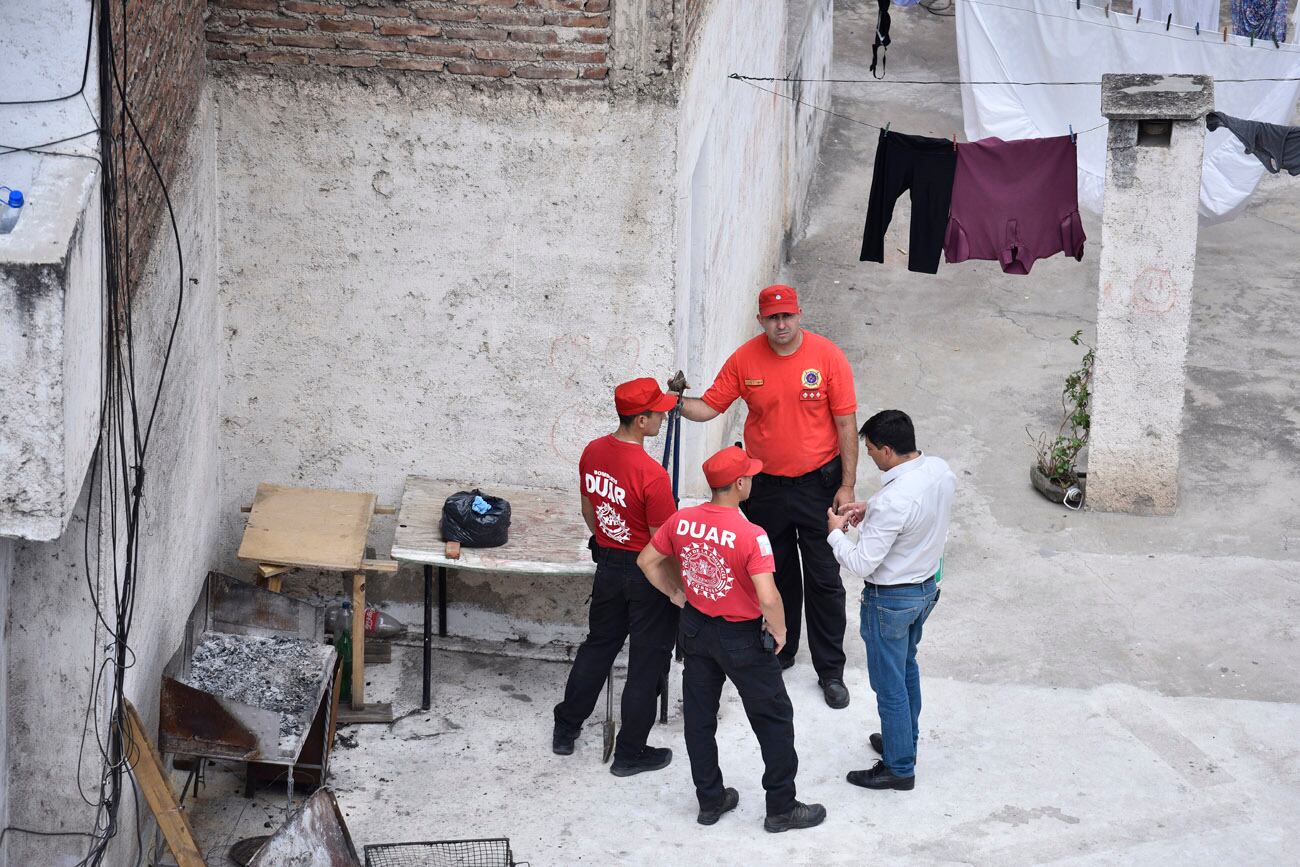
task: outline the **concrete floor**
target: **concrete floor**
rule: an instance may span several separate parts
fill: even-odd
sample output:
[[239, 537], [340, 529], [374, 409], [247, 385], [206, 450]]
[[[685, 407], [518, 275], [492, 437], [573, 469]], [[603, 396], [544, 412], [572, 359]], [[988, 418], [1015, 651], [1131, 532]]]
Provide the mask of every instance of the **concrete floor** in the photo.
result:
[[[899, 203], [885, 266], [856, 261], [877, 132], [837, 119], [831, 125], [807, 237], [795, 247], [784, 278], [803, 292], [807, 324], [844, 346], [857, 371], [861, 416], [891, 406], [913, 414], [923, 449], [949, 459], [961, 480], [940, 605], [928, 624], [921, 655], [925, 699], [917, 787], [912, 793], [869, 793], [844, 783], [844, 772], [873, 762], [865, 736], [878, 729], [852, 603], [848, 636], [850, 708], [832, 712], [823, 703], [805, 655], [786, 677], [796, 710], [800, 798], [826, 803], [830, 815], [823, 828], [777, 836], [762, 833], [761, 762], [736, 697], [728, 687], [719, 733], [727, 782], [741, 790], [740, 808], [711, 829], [698, 827], [678, 708], [651, 741], [675, 748], [676, 760], [667, 771], [619, 781], [599, 763], [599, 725], [591, 725], [572, 758], [549, 754], [550, 709], [561, 693], [567, 666], [561, 660], [438, 651], [434, 709], [387, 726], [352, 727], [357, 746], [337, 751], [334, 782], [357, 843], [502, 835], [511, 837], [517, 859], [536, 864], [856, 863], [887, 858], [921, 864], [1293, 863], [1300, 848], [1300, 677], [1295, 661], [1300, 646], [1300, 513], [1295, 492], [1300, 481], [1300, 350], [1292, 339], [1300, 319], [1295, 227], [1300, 225], [1300, 178], [1268, 177], [1243, 217], [1200, 233], [1179, 512], [1169, 519], [1066, 512], [1037, 497], [1027, 482], [1032, 453], [1025, 430], [1052, 426], [1062, 380], [1080, 354], [1067, 337], [1094, 322], [1100, 222], [1086, 217], [1090, 240], [1083, 264], [1058, 258], [1037, 264], [1031, 277], [1004, 277], [991, 262], [944, 266], [935, 277], [905, 271], [907, 210]], [[945, 136], [961, 129], [958, 90], [884, 83], [837, 86], [836, 111], [901, 131]], [[889, 77], [957, 77], [952, 21], [916, 9], [894, 10]], [[233, 775], [216, 769], [193, 817], [202, 843], [216, 852], [244, 834], [263, 833], [284, 796], [266, 792], [250, 804], [238, 797]], [[837, 3], [837, 77], [866, 78], [876, 4]], [[410, 646], [372, 672], [371, 692], [401, 713], [418, 705], [418, 651]], [[875, 476], [863, 467], [861, 494], [875, 490]]]

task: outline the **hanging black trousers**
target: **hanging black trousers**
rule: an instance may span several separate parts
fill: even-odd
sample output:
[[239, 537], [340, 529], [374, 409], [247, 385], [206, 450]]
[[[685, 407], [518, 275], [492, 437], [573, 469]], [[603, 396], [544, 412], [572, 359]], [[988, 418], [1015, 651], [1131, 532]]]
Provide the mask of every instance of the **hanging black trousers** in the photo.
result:
[[932, 274], [937, 272], [948, 223], [957, 154], [953, 142], [949, 140], [881, 131], [879, 137], [870, 192], [860, 260], [883, 263], [885, 234], [892, 218], [895, 202], [903, 192], [910, 190], [911, 215], [908, 270]]
[[680, 612], [665, 595], [652, 586], [635, 563], [637, 552], [600, 548], [589, 613], [589, 633], [577, 652], [567, 681], [564, 700], [553, 709], [557, 732], [574, 739], [594, 709], [615, 659], [626, 641], [630, 639], [627, 676], [621, 698], [621, 724], [615, 744], [615, 758], [635, 759], [645, 745], [656, 716], [658, 684], [668, 674]]
[[782, 597], [787, 631], [787, 642], [781, 657], [792, 660], [800, 644], [802, 620], [806, 617], [808, 646], [814, 667], [820, 679], [842, 678], [845, 664], [843, 645], [846, 626], [845, 593], [838, 564], [827, 540], [827, 511], [842, 480], [839, 456], [820, 468], [798, 477], [782, 477], [759, 473], [753, 480], [751, 497], [740, 505], [747, 518], [765, 529], [773, 549], [776, 586]]
[[725, 794], [716, 741], [717, 717], [723, 684], [728, 678], [736, 688], [751, 727], [759, 743], [765, 769], [762, 779], [768, 815], [788, 812], [794, 805], [798, 760], [794, 745], [793, 711], [775, 654], [761, 647], [761, 619], [733, 622], [706, 616], [688, 605], [681, 614], [680, 642], [684, 656], [683, 691], [684, 735], [700, 808], [715, 809], [722, 805]]

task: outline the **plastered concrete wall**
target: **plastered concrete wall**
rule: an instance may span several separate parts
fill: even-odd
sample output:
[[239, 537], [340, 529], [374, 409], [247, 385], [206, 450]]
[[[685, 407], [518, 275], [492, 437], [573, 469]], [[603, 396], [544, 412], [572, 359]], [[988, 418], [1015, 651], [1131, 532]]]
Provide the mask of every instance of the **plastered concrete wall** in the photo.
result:
[[[615, 427], [611, 388], [626, 378], [663, 371], [672, 363], [672, 124], [664, 107], [593, 100], [550, 100], [524, 93], [490, 94], [432, 82], [422, 91], [386, 77], [329, 77], [308, 81], [221, 74], [218, 84], [222, 303], [221, 490], [222, 548], [236, 574], [248, 572], [232, 560], [245, 522], [239, 511], [261, 481], [375, 491], [383, 502], [396, 502], [408, 473], [572, 487], [582, 445]], [[382, 552], [391, 543], [392, 519], [378, 519], [373, 540]], [[553, 607], [533, 597], [520, 614]]]
[[[786, 68], [787, 3], [782, 0], [716, 0], [709, 6], [687, 60], [677, 117], [677, 327], [675, 339], [678, 366], [686, 370], [694, 395], [706, 389], [729, 354], [759, 329], [755, 321], [757, 292], [775, 278], [781, 259], [787, 222], [788, 140], [795, 130], [789, 101], [725, 77], [733, 71], [751, 75], [781, 75]], [[685, 490], [700, 496], [706, 491], [699, 466], [710, 453], [739, 437], [744, 405], [737, 405], [721, 420], [702, 425], [686, 423], [682, 447]]]
[[790, 95], [808, 105], [791, 101], [785, 105], [790, 117], [787, 136], [786, 179], [786, 244], [787, 250], [803, 235], [808, 219], [808, 199], [829, 117], [825, 112], [811, 109], [809, 105], [825, 107], [831, 105], [831, 84], [819, 80], [831, 77], [834, 42], [834, 0], [793, 0], [788, 5], [786, 75], [791, 78], [815, 80], [790, 83]]
[[92, 453], [99, 420], [99, 371], [102, 318], [99, 300], [102, 268], [99, 175], [95, 164], [89, 161], [44, 157], [26, 191], [28, 201], [12, 234], [0, 235], [0, 534], [47, 541], [57, 538], [67, 525]]
[[[1213, 106], [1211, 86], [1204, 95], [1187, 77], [1176, 80], [1147, 76], [1103, 85], [1103, 111], [1110, 115], [1097, 325], [1097, 349], [1091, 417], [1087, 500], [1090, 508], [1141, 514], [1170, 514], [1176, 509], [1182, 420], [1186, 386], [1186, 363], [1198, 229], [1197, 208], [1205, 137], [1204, 112]], [[1171, 117], [1172, 129], [1164, 142], [1150, 141], [1140, 133], [1138, 117]], [[1118, 118], [1107, 106], [1118, 98], [1138, 102]], [[1203, 104], [1180, 116], [1173, 111], [1195, 98]]]
[[[13, 552], [14, 544], [11, 540], [0, 537], [0, 709], [8, 708], [8, 669], [9, 619], [7, 615], [9, 608], [9, 585], [13, 569]], [[0, 825], [8, 826], [9, 751], [8, 714], [0, 710]], [[6, 867], [7, 863], [4, 846], [0, 844], [0, 867]]]
[[[186, 299], [147, 461], [135, 620], [131, 637], [134, 665], [127, 677], [127, 692], [151, 731], [156, 727], [160, 672], [179, 642], [182, 624], [213, 561], [216, 534], [218, 338], [216, 302], [215, 130], [206, 98], [195, 112], [195, 122], [171, 193], [183, 239]], [[4, 552], [0, 544], [0, 573], [9, 579], [4, 715], [7, 728], [9, 821], [24, 827], [86, 831], [93, 824], [93, 811], [82, 802], [74, 776], [96, 649], [107, 641], [102, 627], [97, 631], [85, 570], [86, 480], [79, 503], [65, 532], [53, 542], [17, 542], [6, 570]], [[178, 297], [179, 271], [169, 223], [156, 234], [134, 298], [136, 361], [142, 391], [152, 392]], [[0, 863], [55, 865], [74, 863], [84, 855], [85, 841], [7, 835]], [[134, 800], [128, 793], [120, 818], [122, 833], [113, 845], [109, 865], [135, 863]], [[90, 793], [97, 782], [98, 754], [93, 735], [86, 740], [82, 783]], [[111, 597], [106, 540], [104, 569], [97, 593]]]

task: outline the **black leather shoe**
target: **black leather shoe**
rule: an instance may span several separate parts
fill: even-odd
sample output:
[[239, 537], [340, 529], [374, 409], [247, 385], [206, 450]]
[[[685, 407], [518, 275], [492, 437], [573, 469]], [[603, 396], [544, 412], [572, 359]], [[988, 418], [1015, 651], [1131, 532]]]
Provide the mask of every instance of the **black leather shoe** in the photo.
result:
[[573, 755], [575, 742], [576, 738], [564, 736], [559, 730], [553, 731], [552, 748], [553, 752], [558, 755]]
[[826, 704], [833, 709], [842, 709], [848, 706], [850, 699], [849, 691], [841, 679], [837, 677], [819, 679], [818, 684], [822, 688]]
[[804, 804], [796, 800], [791, 810], [781, 814], [770, 814], [766, 816], [764, 823], [764, 830], [773, 833], [778, 833], [793, 829], [800, 829], [813, 827], [822, 823], [826, 816], [825, 807], [819, 804]]
[[672, 758], [672, 751], [668, 748], [656, 748], [645, 746], [635, 759], [621, 759], [616, 757], [610, 767], [610, 771], [614, 776], [625, 777], [634, 775], [644, 772], [660, 770], [668, 766]]
[[883, 756], [883, 739], [881, 733], [872, 733], [869, 738], [869, 742], [872, 749], [879, 755]]
[[847, 775], [847, 781], [854, 785], [871, 789], [889, 789], [906, 791], [914, 789], [915, 781], [915, 776], [902, 777], [896, 776], [882, 762], [877, 762], [870, 770], [858, 770], [850, 771]]
[[792, 668], [795, 663], [794, 655], [787, 657], [782, 655], [778, 655], [778, 660], [780, 667], [783, 671]]
[[718, 807], [711, 809], [701, 808], [697, 816], [697, 822], [702, 825], [711, 825], [716, 824], [722, 815], [736, 808], [739, 800], [738, 791], [728, 786], [724, 791], [723, 801]]

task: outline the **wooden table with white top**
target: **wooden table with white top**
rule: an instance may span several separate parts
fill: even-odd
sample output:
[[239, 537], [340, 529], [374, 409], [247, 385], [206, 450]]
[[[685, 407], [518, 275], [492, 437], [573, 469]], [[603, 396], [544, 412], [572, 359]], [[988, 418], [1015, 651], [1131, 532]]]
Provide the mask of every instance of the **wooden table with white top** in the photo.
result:
[[[433, 568], [438, 568], [438, 635], [447, 636], [447, 569], [523, 575], [550, 575], [580, 578], [593, 577], [596, 567], [586, 543], [590, 535], [581, 514], [575, 490], [477, 483], [412, 475], [407, 477], [397, 518], [397, 528], [390, 556], [396, 560], [422, 564], [424, 568], [424, 639], [422, 708], [430, 708], [432, 629]], [[488, 495], [505, 498], [511, 505], [511, 521], [507, 544], [494, 548], [462, 548], [458, 557], [449, 557], [441, 531], [442, 505], [452, 493], [477, 489]]]

